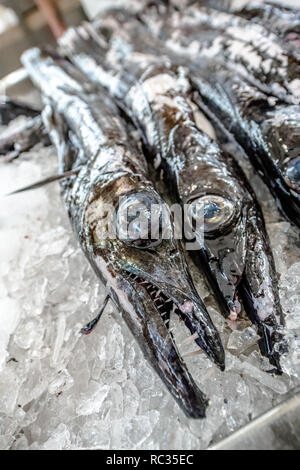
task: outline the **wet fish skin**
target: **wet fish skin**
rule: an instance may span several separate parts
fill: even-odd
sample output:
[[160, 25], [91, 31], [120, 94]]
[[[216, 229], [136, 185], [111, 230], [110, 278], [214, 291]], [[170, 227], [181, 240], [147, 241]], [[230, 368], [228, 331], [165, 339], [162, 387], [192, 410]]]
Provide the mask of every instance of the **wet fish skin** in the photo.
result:
[[292, 45], [299, 47], [300, 31], [300, 13], [299, 9], [284, 5], [279, 2], [258, 2], [254, 1], [241, 3], [241, 2], [217, 0], [205, 0], [198, 2], [202, 5], [217, 9], [226, 12], [233, 13], [253, 22], [260, 24]]
[[33, 108], [24, 103], [22, 103], [6, 97], [2, 97], [0, 100], [0, 125], [8, 125], [10, 121], [14, 120], [17, 116], [25, 116], [33, 118], [39, 115], [41, 112]]
[[276, 96], [290, 104], [300, 104], [300, 84], [299, 80], [300, 68], [300, 57], [295, 48], [288, 48], [280, 38], [267, 30], [263, 26], [251, 22], [237, 15], [199, 5], [198, 2], [178, 11], [170, 9], [168, 14], [162, 17], [154, 12], [149, 16], [147, 10], [143, 17], [145, 23], [155, 35], [158, 35], [167, 46], [184, 55], [184, 50], [188, 50], [189, 56], [198, 61], [207, 60], [212, 60], [231, 68], [234, 73], [238, 73], [262, 91]]
[[[172, 309], [182, 318], [192, 334], [198, 333], [197, 343], [220, 367], [224, 369], [224, 351], [219, 337], [202, 302], [197, 294], [189, 274], [179, 243], [174, 239], [173, 226], [170, 219], [168, 223], [169, 238], [150, 246], [135, 246], [133, 242], [121, 240], [117, 235], [114, 239], [101, 237], [102, 224], [101, 211], [105, 204], [113, 204], [118, 214], [122, 207], [122, 200], [134, 202], [141, 199], [150, 204], [164, 205], [148, 178], [146, 161], [129, 137], [124, 124], [118, 116], [118, 110], [103, 90], [87, 91], [70, 64], [41, 55], [35, 48], [25, 53], [22, 60], [32, 79], [40, 88], [47, 104], [45, 118], [47, 128], [58, 150], [60, 171], [81, 167], [79, 173], [62, 184], [63, 196], [74, 230], [87, 257], [96, 274], [105, 285], [108, 293], [135, 337], [144, 354], [188, 417], [203, 418], [208, 402], [193, 380], [179, 354], [168, 325], [169, 316]], [[72, 159], [66, 142], [70, 136], [75, 148]]]
[[[272, 145], [272, 149], [277, 158], [277, 165], [284, 181], [293, 194], [300, 194], [300, 124], [299, 120], [300, 116], [300, 106], [278, 106], [274, 109], [271, 109], [266, 112], [266, 118], [261, 124], [262, 131], [268, 142]], [[255, 120], [258, 121], [258, 115]]]
[[[235, 139], [245, 150], [254, 167], [267, 185], [276, 200], [280, 212], [293, 224], [300, 227], [300, 184], [291, 184], [286, 174], [289, 163], [299, 156], [297, 150], [300, 144], [299, 136], [300, 130], [300, 111], [299, 106], [270, 106], [267, 97], [260, 94], [250, 86], [224, 70], [208, 65], [200, 70], [195, 71], [193, 78], [194, 86], [199, 92], [203, 101], [210, 109], [225, 128], [233, 135]], [[211, 75], [215, 77], [215, 83], [211, 87], [210, 80]], [[281, 127], [277, 125], [281, 122], [285, 115], [285, 126]], [[295, 160], [297, 175], [299, 179], [299, 169]]]
[[[68, 33], [62, 41], [63, 45], [73, 48], [71, 56], [76, 64], [93, 80], [107, 87], [110, 91], [124, 106], [137, 126], [141, 129], [146, 144], [157, 158], [156, 166], [165, 170], [167, 183], [172, 186], [173, 197], [183, 205], [212, 195], [231, 209], [228, 219], [219, 221], [214, 230], [208, 230], [205, 236], [205, 246], [190, 252], [199, 267], [203, 265], [226, 316], [235, 319], [241, 308], [240, 299], [244, 300], [248, 315], [259, 328], [262, 335], [262, 350], [269, 358], [271, 363], [280, 371], [279, 354], [276, 349], [282, 338], [278, 332], [282, 317], [273, 259], [265, 229], [262, 215], [241, 171], [231, 159], [223, 154], [217, 144], [197, 128], [193, 114], [190, 92], [191, 88], [183, 68], [169, 65], [150, 54], [142, 53], [143, 41], [139, 36], [136, 42], [126, 43], [123, 28], [119, 46], [115, 36], [112, 41], [113, 46], [106, 56], [110, 67], [105, 67], [105, 58], [93, 39], [93, 33], [75, 31]], [[111, 72], [112, 63], [115, 67], [115, 71]], [[152, 52], [152, 42], [148, 40]], [[266, 306], [265, 298], [270, 300]]]
[[[261, 339], [259, 343], [262, 353], [267, 356], [279, 373], [281, 371], [280, 356], [285, 350], [285, 346], [279, 326], [284, 324], [278, 292], [278, 285], [274, 262], [270, 247], [270, 242], [266, 231], [262, 214], [254, 195], [241, 170], [229, 156], [222, 154], [218, 148], [215, 148], [209, 138], [206, 149], [202, 142], [199, 146], [200, 136], [198, 132], [194, 135], [182, 128], [172, 136], [172, 147], [176, 149], [179, 155], [184, 155], [188, 156], [184, 166], [173, 176], [174, 186], [173, 190], [181, 196], [181, 203], [187, 203], [203, 194], [220, 194], [224, 199], [233, 203], [235, 213], [228, 226], [222, 227], [213, 235], [205, 233], [205, 246], [200, 250], [190, 251], [191, 256], [198, 267], [203, 267], [224, 312], [232, 319], [236, 318], [241, 308], [240, 303], [244, 305], [247, 314], [251, 321], [257, 326]], [[187, 195], [186, 199], [182, 199], [182, 195]], [[173, 179], [166, 177], [168, 181]]]

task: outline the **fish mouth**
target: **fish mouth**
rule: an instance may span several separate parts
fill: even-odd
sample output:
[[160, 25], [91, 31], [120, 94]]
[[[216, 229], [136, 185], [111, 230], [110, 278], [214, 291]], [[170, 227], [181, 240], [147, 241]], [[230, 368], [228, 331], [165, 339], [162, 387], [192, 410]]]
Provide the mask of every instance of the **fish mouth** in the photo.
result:
[[169, 285], [159, 285], [159, 283], [148, 279], [140, 274], [136, 274], [129, 271], [125, 271], [124, 276], [135, 289], [146, 294], [166, 327], [169, 331], [170, 319], [171, 314], [176, 314], [180, 320], [184, 323], [198, 347], [205, 352], [208, 357], [223, 371], [225, 368], [225, 353], [219, 337], [208, 314], [204, 305], [195, 298], [186, 295], [177, 288]]
[[226, 232], [220, 231], [213, 236], [208, 236], [205, 232], [201, 247], [199, 249], [190, 251], [191, 257], [198, 268], [203, 269], [210, 284], [222, 311], [223, 315], [233, 321], [235, 321], [242, 309], [238, 290], [245, 269], [247, 248], [247, 213], [243, 213], [243, 209], [241, 209], [242, 214], [231, 226]]

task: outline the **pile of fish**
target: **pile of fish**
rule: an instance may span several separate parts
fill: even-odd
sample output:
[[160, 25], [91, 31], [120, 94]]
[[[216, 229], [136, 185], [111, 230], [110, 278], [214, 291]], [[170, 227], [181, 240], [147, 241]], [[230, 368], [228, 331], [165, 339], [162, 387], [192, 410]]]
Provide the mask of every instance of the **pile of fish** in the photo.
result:
[[[203, 418], [209, 400], [195, 383], [179, 353], [169, 326], [171, 316], [174, 312], [187, 328], [191, 338], [222, 371], [225, 367], [225, 354], [220, 337], [194, 285], [186, 259], [187, 250], [197, 268], [205, 273], [223, 315], [231, 322], [237, 321], [243, 310], [258, 330], [260, 352], [270, 360], [270, 373], [281, 373], [280, 356], [287, 352], [283, 331], [284, 320], [278, 294], [277, 275], [261, 209], [241, 167], [239, 158], [248, 158], [275, 198], [279, 212], [292, 224], [300, 228], [300, 12], [277, 5], [252, 4], [241, 10], [232, 2], [204, 1], [180, 3], [156, 1], [148, 3], [131, 1], [126, 10], [116, 9], [106, 12], [97, 20], [66, 31], [56, 49], [31, 49], [23, 54], [22, 61], [36, 87], [40, 90], [44, 105], [43, 113], [10, 100], [2, 103], [0, 109], [2, 124], [6, 124], [21, 114], [31, 118], [22, 128], [0, 140], [0, 154], [10, 161], [42, 139], [44, 145], [55, 144], [58, 156], [58, 174], [20, 190], [32, 189], [55, 180], [60, 180], [63, 198], [75, 233], [88, 260], [107, 291], [107, 297], [96, 318], [82, 329], [83, 334], [89, 334], [99, 321], [108, 301], [112, 301], [133, 333], [144, 354], [188, 417]], [[118, 221], [115, 236], [103, 237], [107, 207], [114, 207], [114, 220]], [[143, 217], [146, 222], [143, 232], [128, 235], [129, 213]], [[169, 205], [175, 206], [190, 215], [184, 222], [180, 235]], [[153, 206], [160, 215], [153, 235]], [[157, 182], [161, 178], [166, 191], [159, 195]]]

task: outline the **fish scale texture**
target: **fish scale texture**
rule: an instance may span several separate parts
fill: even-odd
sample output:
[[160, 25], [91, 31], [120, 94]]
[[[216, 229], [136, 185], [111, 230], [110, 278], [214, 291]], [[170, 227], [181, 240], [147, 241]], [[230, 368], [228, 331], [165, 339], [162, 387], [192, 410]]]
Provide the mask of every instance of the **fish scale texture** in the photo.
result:
[[265, 373], [271, 366], [257, 351], [257, 336], [253, 327], [243, 318], [234, 326], [227, 323], [219, 313], [199, 273], [190, 265], [200, 293], [204, 299], [226, 347], [226, 370], [223, 374], [202, 354], [194, 354], [198, 347], [192, 342], [186, 342], [187, 330], [177, 318], [171, 319], [171, 327], [189, 368], [199, 386], [211, 398], [206, 420], [189, 420], [183, 414], [160, 380], [150, 368], [118, 312], [110, 304], [92, 335], [84, 337], [79, 334], [80, 328], [96, 314], [106, 294], [78, 246], [60, 197], [58, 184], [8, 198], [1, 195], [43, 177], [56, 170], [56, 156], [53, 148], [44, 149], [37, 147], [12, 164], [0, 163], [0, 402], [0, 449], [73, 449], [88, 448], [113, 449], [203, 449], [229, 434], [282, 399], [286, 393], [300, 383], [300, 248], [297, 233], [280, 217], [267, 190], [245, 162], [245, 168], [255, 188], [263, 208], [280, 278], [280, 295], [286, 318], [286, 335], [289, 345], [289, 354], [281, 359], [284, 375], [278, 377]]

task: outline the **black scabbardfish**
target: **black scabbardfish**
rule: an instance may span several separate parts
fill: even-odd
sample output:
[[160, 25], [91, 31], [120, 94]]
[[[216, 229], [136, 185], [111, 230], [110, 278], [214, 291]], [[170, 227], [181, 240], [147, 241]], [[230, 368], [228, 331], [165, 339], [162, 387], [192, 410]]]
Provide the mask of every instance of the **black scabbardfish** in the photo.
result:
[[35, 117], [39, 115], [40, 111], [33, 108], [26, 104], [12, 99], [7, 97], [0, 97], [0, 125], [8, 125], [10, 121], [14, 120], [16, 117], [20, 116]]
[[223, 153], [217, 143], [201, 130], [195, 117], [190, 84], [185, 68], [175, 66], [159, 56], [143, 54], [140, 49], [142, 39], [137, 41], [137, 53], [134, 48], [135, 43], [126, 43], [123, 38], [118, 45], [117, 33], [111, 41], [112, 46], [105, 52], [102, 48], [102, 40], [90, 26], [76, 30], [70, 30], [61, 41], [62, 46], [69, 51], [69, 56], [90, 79], [106, 87], [124, 108], [142, 133], [144, 140], [155, 160], [155, 166], [164, 170], [166, 180], [174, 197], [191, 215], [191, 225], [201, 219], [204, 232], [204, 242], [191, 249], [190, 253], [198, 267], [203, 267], [226, 315], [235, 321], [243, 303], [250, 319], [256, 325], [261, 336], [260, 348], [280, 372], [279, 362], [281, 341], [280, 326], [282, 315], [278, 294], [274, 264], [261, 212], [241, 170], [231, 158]]
[[241, 2], [240, 0], [199, 0], [199, 4], [235, 14], [253, 22], [260, 24], [284, 40], [288, 45], [300, 48], [300, 10], [294, 7], [282, 4], [280, 2], [256, 1], [255, 0], [251, 1], [245, 0]]
[[12, 121], [21, 116], [28, 118], [24, 122], [13, 127], [10, 132], [5, 132], [4, 135], [0, 136], [0, 155], [4, 155], [8, 161], [19, 156], [23, 152], [28, 150], [41, 141], [45, 146], [50, 144], [48, 136], [45, 134], [43, 125], [39, 110], [33, 108], [27, 104], [12, 99], [8, 97], [0, 97], [0, 126], [7, 126]]
[[[55, 54], [55, 58], [41, 54], [40, 49], [31, 49], [24, 54], [22, 60], [34, 83], [40, 88], [46, 107], [43, 115], [49, 134], [58, 151], [60, 173], [74, 170], [75, 174], [62, 182], [63, 196], [74, 230], [78, 237], [80, 244], [96, 274], [106, 287], [108, 296], [120, 311], [147, 359], [164, 382], [187, 416], [194, 418], [203, 418], [208, 401], [192, 379], [178, 351], [169, 328], [170, 315], [173, 311], [182, 319], [197, 343], [220, 368], [224, 370], [224, 352], [220, 339], [204, 306], [195, 289], [178, 241], [174, 237], [173, 223], [166, 206], [154, 188], [148, 177], [145, 158], [130, 137], [117, 109], [105, 91], [88, 85], [88, 81], [68, 63]], [[151, 236], [152, 206], [165, 214], [164, 238], [158, 230], [156, 237]], [[134, 222], [137, 213], [146, 220], [141, 233], [138, 228], [131, 234], [129, 224]], [[89, 333], [102, 315], [102, 308], [99, 315], [83, 329], [83, 333]], [[106, 224], [115, 226], [116, 230], [106, 236]], [[107, 216], [107, 207], [113, 207], [113, 220]]]

